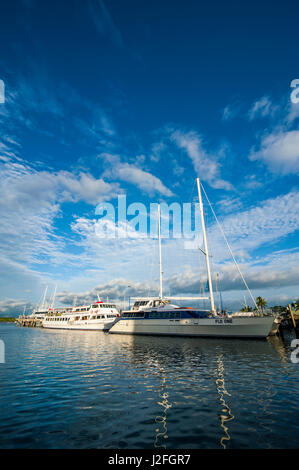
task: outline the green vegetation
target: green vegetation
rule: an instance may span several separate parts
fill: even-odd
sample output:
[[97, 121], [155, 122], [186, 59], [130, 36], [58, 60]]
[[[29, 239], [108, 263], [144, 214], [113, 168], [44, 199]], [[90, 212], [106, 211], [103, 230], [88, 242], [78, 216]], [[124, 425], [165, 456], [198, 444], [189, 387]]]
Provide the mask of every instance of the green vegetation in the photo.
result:
[[[276, 315], [280, 315], [289, 314], [289, 310], [288, 305], [283, 306], [281, 305], [277, 305], [269, 308]], [[256, 303], [259, 309], [263, 312], [267, 305], [267, 301], [259, 295], [256, 299]], [[294, 313], [298, 315], [299, 311], [299, 298], [294, 301], [291, 304], [292, 309]], [[257, 310], [256, 306], [253, 310], [253, 308], [249, 306], [245, 306], [239, 311], [244, 312], [248, 312], [257, 311]]]
[[242, 308], [241, 311], [242, 312], [252, 312], [252, 308], [250, 306], [246, 306]]
[[14, 322], [16, 319], [13, 317], [0, 317], [0, 322]]
[[266, 308], [267, 303], [265, 299], [260, 296], [259, 295], [256, 299], [256, 303], [259, 309], [260, 308], [262, 311], [263, 313], [265, 306]]

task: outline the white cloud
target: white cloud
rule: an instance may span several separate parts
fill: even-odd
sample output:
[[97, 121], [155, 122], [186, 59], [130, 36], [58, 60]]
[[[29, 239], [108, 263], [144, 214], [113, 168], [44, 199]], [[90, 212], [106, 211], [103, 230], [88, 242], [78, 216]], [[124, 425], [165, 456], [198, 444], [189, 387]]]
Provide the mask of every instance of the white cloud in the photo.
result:
[[0, 214], [1, 222], [0, 227], [1, 241], [0, 252], [5, 256], [9, 256], [11, 260], [28, 261], [47, 254], [48, 252], [57, 253], [60, 245], [59, 237], [55, 237], [56, 243], [51, 237], [53, 230], [52, 224], [54, 218], [59, 214], [59, 208], [55, 201], [55, 196], [52, 185], [52, 179], [46, 174], [38, 174], [25, 163], [11, 162], [11, 161], [2, 165], [0, 169], [1, 180], [0, 185], [0, 189], [2, 196], [0, 202]]
[[55, 201], [83, 201], [95, 205], [99, 202], [106, 200], [114, 196], [119, 189], [119, 184], [105, 182], [102, 178], [96, 179], [90, 174], [81, 172], [77, 174], [62, 170], [57, 172], [53, 172], [46, 170], [38, 170], [26, 162], [9, 158], [0, 166], [1, 183], [1, 189], [3, 197], [0, 203], [13, 207], [22, 205], [29, 208], [51, 204]]
[[[14, 82], [10, 82], [7, 90], [5, 106], [0, 106], [0, 122], [3, 135], [8, 139], [14, 134], [18, 134], [20, 129], [38, 133], [50, 137], [66, 146], [74, 139], [74, 133], [79, 135], [78, 139], [80, 144], [94, 149], [99, 147], [104, 148], [110, 148], [114, 146], [117, 139], [117, 133], [113, 122], [109, 115], [102, 105], [97, 102], [93, 102], [81, 97], [77, 92], [67, 84], [63, 82], [53, 85], [43, 71], [38, 67], [33, 66], [29, 80], [23, 76], [16, 76]], [[68, 125], [64, 125], [67, 120]], [[12, 142], [18, 145], [16, 141]]]
[[92, 175], [82, 172], [77, 176], [66, 171], [59, 171], [56, 175], [52, 175], [57, 188], [62, 192], [64, 200], [69, 200], [76, 202], [80, 200], [95, 205], [100, 202], [114, 197], [120, 189], [118, 183], [107, 183], [102, 178], [98, 179], [94, 178]]
[[250, 121], [255, 120], [255, 119], [268, 117], [284, 126], [288, 130], [290, 127], [299, 116], [299, 104], [291, 102], [291, 88], [290, 92], [279, 100], [275, 101], [268, 96], [264, 96], [254, 102], [248, 112], [247, 116]]
[[272, 172], [283, 175], [298, 173], [299, 169], [299, 131], [294, 128], [294, 122], [299, 116], [299, 105], [291, 102], [289, 94], [276, 103], [268, 97], [265, 96], [255, 102], [252, 106], [248, 114], [250, 121], [259, 117], [272, 117], [271, 125], [265, 133], [259, 135], [259, 142], [257, 146], [250, 151], [249, 160], [263, 162]]
[[83, 201], [95, 205], [114, 196], [115, 192], [118, 188], [117, 184], [106, 183], [103, 179], [98, 180], [87, 174], [76, 175], [64, 171], [53, 173], [49, 171], [38, 171], [25, 162], [21, 163], [11, 160], [0, 165], [0, 174], [1, 178], [0, 187], [1, 194], [0, 205], [0, 216], [1, 220], [0, 229], [1, 242], [0, 247], [0, 256], [2, 260], [2, 273], [6, 271], [13, 261], [18, 264], [13, 268], [21, 273], [26, 271], [32, 263], [39, 265], [49, 263], [53, 265], [66, 263], [70, 266], [77, 261], [77, 257], [67, 252], [66, 245], [72, 242], [65, 235], [55, 228], [56, 219], [62, 216], [61, 204], [66, 201], [78, 202]]
[[137, 186], [143, 191], [150, 194], [158, 193], [169, 197], [173, 196], [173, 192], [165, 186], [160, 179], [148, 172], [127, 163], [123, 163], [118, 165], [117, 167], [113, 169], [113, 172], [120, 180], [128, 182]]
[[[299, 191], [293, 191], [285, 195], [264, 201], [260, 205], [247, 210], [220, 217], [221, 224], [234, 254], [239, 262], [246, 260], [244, 267], [245, 279], [251, 268], [258, 269], [262, 280], [264, 265], [266, 273], [269, 262], [266, 257], [256, 255], [256, 250], [266, 246], [274, 250], [276, 243], [299, 230]], [[231, 264], [231, 256], [217, 225], [213, 223], [208, 225], [208, 240], [213, 263], [215, 268], [226, 272], [225, 266]], [[281, 278], [278, 274], [283, 271], [289, 272], [287, 279], [294, 284], [298, 275], [296, 265], [299, 257], [291, 254], [287, 263], [285, 253], [282, 263], [278, 262], [274, 270], [274, 254], [271, 258], [271, 269], [269, 268], [268, 276], [269, 286], [271, 282], [271, 271], [273, 267], [273, 286], [277, 286]], [[198, 246], [203, 248], [201, 235], [197, 240], [187, 246], [192, 250], [195, 257], [198, 252]], [[233, 271], [238, 279], [237, 269]], [[274, 279], [278, 278], [277, 285]], [[231, 276], [227, 278], [231, 281]], [[193, 272], [194, 268], [189, 271]]]
[[150, 158], [153, 162], [157, 162], [160, 160], [161, 156], [164, 152], [168, 150], [166, 144], [163, 142], [156, 142], [151, 146]]
[[236, 105], [230, 105], [230, 104], [226, 106], [225, 107], [222, 111], [222, 120], [225, 121], [229, 121], [236, 117], [237, 115], [240, 111], [240, 107]]
[[[147, 276], [152, 265], [157, 241], [149, 238], [144, 238], [144, 234], [135, 231], [129, 223], [122, 223], [117, 225], [111, 221], [105, 223], [105, 228], [108, 232], [108, 237], [103, 236], [103, 223], [101, 219], [89, 219], [85, 217], [78, 217], [71, 225], [72, 231], [79, 236], [78, 242], [73, 242], [83, 249], [80, 258], [83, 267], [99, 267], [101, 271], [100, 275], [107, 279], [107, 276], [118, 277], [120, 273], [125, 272], [136, 279], [140, 279]], [[141, 259], [141, 262], [136, 261]]]
[[[5, 298], [10, 297], [15, 299], [24, 298], [29, 302], [35, 298], [39, 298], [46, 285], [51, 285], [52, 283], [46, 273], [40, 273], [31, 269], [29, 263], [23, 260], [27, 257], [26, 253], [22, 254], [18, 253], [18, 247], [8, 246], [4, 250], [2, 246], [0, 248], [0, 294], [1, 298]], [[20, 249], [21, 250], [25, 247], [21, 240]], [[12, 237], [12, 242], [19, 241]]]
[[142, 191], [151, 195], [157, 193], [169, 197], [174, 196], [171, 190], [167, 188], [159, 178], [149, 172], [142, 169], [132, 164], [126, 163], [121, 162], [118, 156], [114, 155], [106, 154], [101, 154], [106, 160], [107, 162], [111, 163], [111, 169], [107, 169], [103, 175], [114, 179], [118, 179], [132, 184], [137, 186]]
[[252, 160], [258, 160], [264, 162], [273, 172], [277, 172], [284, 174], [298, 173], [299, 169], [299, 130], [287, 131], [280, 130], [271, 134], [264, 136], [262, 140], [258, 151], [252, 151], [249, 157]]
[[75, 297], [77, 305], [84, 304], [88, 304], [97, 300], [98, 295], [105, 301], [107, 297], [112, 301], [121, 301], [125, 296], [128, 302], [129, 296], [144, 296], [149, 292], [152, 294], [156, 293], [153, 286], [147, 282], [138, 282], [125, 278], [117, 278], [107, 282], [105, 282], [97, 285], [93, 288], [84, 292], [75, 293], [68, 291], [62, 292], [58, 292], [56, 297], [58, 302], [64, 305], [72, 305]]
[[263, 186], [263, 183], [256, 178], [258, 177], [254, 174], [252, 174], [246, 176], [243, 182], [245, 187], [246, 188], [250, 189], [254, 189], [259, 188]]
[[235, 212], [241, 208], [242, 207], [242, 203], [240, 199], [241, 198], [231, 197], [226, 197], [222, 199], [216, 204], [219, 206], [219, 212], [222, 213], [226, 213], [224, 214]]
[[291, 124], [292, 123], [298, 118], [299, 118], [299, 103], [294, 103], [290, 102], [288, 106], [288, 109], [286, 119], [287, 124]]
[[[266, 200], [257, 206], [245, 211], [229, 215], [222, 220], [222, 226], [230, 242], [233, 246], [235, 251], [242, 249], [246, 251], [254, 249], [263, 245], [275, 242], [298, 230], [299, 228], [299, 191], [291, 191], [285, 195]], [[218, 249], [220, 249], [219, 245], [221, 238], [217, 226], [213, 225], [211, 228], [212, 243], [217, 244]]]
[[[286, 291], [291, 286], [297, 287], [299, 292], [299, 252], [275, 252], [263, 260], [263, 264], [251, 262], [241, 264], [241, 268], [254, 295], [266, 296], [270, 303], [282, 302], [282, 304], [297, 297], [288, 295], [284, 298]], [[124, 297], [135, 296], [156, 295], [158, 283], [149, 280], [137, 281], [127, 276], [126, 278], [118, 277], [108, 282], [98, 282], [94, 288], [78, 293], [68, 291], [57, 293], [57, 299], [61, 304], [71, 305], [76, 295], [78, 304], [93, 302], [98, 295], [104, 299], [108, 296], [110, 300], [122, 301]], [[199, 295], [206, 286], [207, 280], [206, 274], [193, 266], [182, 265], [179, 272], [175, 271], [165, 277], [164, 288], [165, 295]], [[240, 301], [246, 293], [245, 287], [236, 269], [233, 264], [219, 265], [215, 264], [213, 268], [214, 280], [214, 292], [217, 303], [218, 297], [216, 290], [215, 275], [218, 271], [218, 287], [223, 292], [229, 292], [225, 297], [227, 305], [235, 301], [235, 308], [240, 308]]]
[[275, 106], [272, 102], [269, 97], [265, 96], [264, 96], [253, 103], [248, 113], [248, 116], [249, 120], [253, 120], [257, 118], [269, 116], [273, 115], [273, 113], [277, 110], [277, 106]]
[[25, 314], [31, 313], [31, 311], [33, 307], [34, 306], [25, 300], [6, 299], [0, 301], [0, 316], [14, 316], [16, 317], [23, 313], [25, 307]]
[[95, 25], [97, 29], [102, 35], [106, 35], [111, 38], [115, 45], [119, 47], [123, 47], [123, 41], [121, 33], [117, 27], [103, 0], [89, 0], [89, 6], [91, 14], [91, 18]]
[[[69, 259], [67, 264], [80, 262], [80, 272], [74, 271], [73, 277], [60, 283], [62, 287], [72, 291], [58, 295], [61, 302], [73, 303], [74, 292], [79, 292], [78, 303], [94, 300], [96, 293], [118, 299], [125, 295], [146, 295], [158, 292], [158, 257], [157, 240], [147, 239], [134, 235], [130, 226], [116, 228], [121, 233], [128, 228], [132, 237], [108, 240], [98, 237], [97, 228], [99, 221], [79, 216], [71, 226], [74, 234], [78, 236], [72, 244], [80, 249], [80, 254]], [[298, 285], [298, 277], [299, 253], [277, 252], [264, 258], [255, 258], [251, 256], [255, 249], [263, 245], [275, 242], [299, 229], [299, 192], [292, 192], [284, 196], [266, 201], [259, 206], [245, 211], [226, 216], [223, 220], [223, 226], [235, 254], [247, 260], [240, 265], [251, 288], [262, 289], [281, 286], [282, 289], [289, 285]], [[206, 281], [205, 275], [198, 271], [198, 251], [184, 250], [184, 240], [165, 240], [163, 242], [163, 266], [165, 281], [165, 293], [181, 294], [186, 293], [198, 293], [200, 288], [200, 280]], [[208, 225], [208, 238], [213, 260], [214, 272], [222, 273], [220, 277], [221, 289], [227, 291], [232, 289], [241, 290], [243, 287], [236, 270], [232, 265], [228, 253], [224, 253], [224, 241], [220, 238], [218, 228], [214, 225]], [[57, 258], [64, 259], [63, 251], [57, 253]], [[89, 285], [98, 285], [95, 289], [89, 289]], [[126, 293], [125, 291], [129, 285], [134, 287]], [[41, 241], [39, 237], [38, 242], [39, 251]], [[34, 227], [29, 226], [35, 235]], [[125, 271], [126, 279], [121, 278]], [[19, 219], [15, 222], [18, 226]]]
[[[72, 225], [72, 230], [80, 236], [78, 243], [84, 252], [80, 255], [82, 266], [93, 266], [99, 264], [101, 271], [97, 273], [100, 280], [108, 277], [118, 277], [123, 271], [133, 279], [151, 279], [152, 274], [158, 280], [158, 263], [157, 240], [148, 239], [133, 233], [131, 226], [109, 227], [121, 236], [125, 230], [129, 230], [129, 238], [104, 239], [99, 237], [97, 229], [100, 221], [80, 217]], [[259, 262], [262, 266], [263, 260], [254, 259], [254, 253], [257, 248], [275, 243], [293, 233], [299, 229], [299, 192], [293, 191], [285, 195], [267, 200], [257, 206], [250, 209], [232, 213], [221, 218], [224, 231], [237, 258], [247, 262], [249, 267]], [[166, 277], [178, 272], [178, 268], [183, 271], [185, 265], [191, 265], [190, 272], [196, 272], [198, 267], [198, 246], [202, 247], [202, 240], [200, 233], [192, 249], [184, 249], [185, 239], [163, 239], [163, 269]], [[208, 226], [208, 239], [213, 262], [221, 266], [231, 262], [231, 258], [224, 241], [216, 224], [211, 222]], [[239, 201], [234, 199], [231, 203], [239, 205]], [[224, 205], [230, 204], [230, 201], [224, 201]], [[108, 267], [105, 260], [109, 260]], [[188, 248], [192, 247], [191, 242]], [[138, 260], [143, 260], [139, 264]]]
[[[268, 300], [272, 303], [279, 298], [283, 301], [282, 297], [290, 287], [294, 287], [298, 289], [298, 294], [296, 298], [299, 297], [299, 251], [295, 252], [275, 252], [263, 260], [263, 264], [253, 263], [244, 263], [240, 265], [242, 271], [245, 275], [246, 281], [254, 295], [260, 295], [264, 296], [269, 295]], [[185, 294], [193, 295], [201, 293], [206, 286], [207, 279], [206, 275], [202, 276], [198, 270], [189, 269], [174, 274], [167, 279], [167, 283], [173, 293], [180, 292], [180, 294]], [[224, 297], [227, 299], [236, 299], [236, 292], [242, 299], [241, 291], [246, 294], [246, 288], [241, 278], [233, 264], [219, 265], [214, 266], [214, 293], [218, 302], [216, 290], [215, 276], [218, 272], [218, 288], [223, 292], [230, 292]], [[232, 291], [236, 291], [235, 295]], [[289, 299], [289, 292], [287, 297]]]
[[220, 178], [220, 169], [221, 167], [217, 155], [208, 153], [203, 146], [203, 141], [200, 135], [194, 131], [184, 132], [180, 130], [171, 130], [170, 138], [177, 146], [185, 151], [193, 163], [194, 169], [198, 176], [204, 181], [208, 182], [213, 188], [219, 189], [232, 190], [232, 184]]

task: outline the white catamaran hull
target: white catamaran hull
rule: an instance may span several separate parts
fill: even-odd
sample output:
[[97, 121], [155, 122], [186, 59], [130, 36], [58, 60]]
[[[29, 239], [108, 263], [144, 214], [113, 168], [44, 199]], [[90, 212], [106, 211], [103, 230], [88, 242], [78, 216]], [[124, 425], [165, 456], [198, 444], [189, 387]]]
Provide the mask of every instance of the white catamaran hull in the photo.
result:
[[43, 328], [50, 329], [58, 329], [79, 330], [98, 330], [102, 331], [104, 330], [108, 330], [113, 326], [114, 322], [115, 321], [106, 322], [102, 322], [92, 323], [92, 319], [91, 321], [86, 321], [78, 322], [80, 321], [73, 322], [69, 321], [69, 322], [56, 322], [43, 322]]
[[226, 337], [249, 338], [266, 338], [269, 334], [275, 317], [252, 317], [250, 318], [219, 318], [168, 320], [162, 319], [153, 320], [145, 319], [121, 319], [111, 328], [109, 332], [115, 334], [129, 334], [152, 335], [190, 336], [207, 337]]

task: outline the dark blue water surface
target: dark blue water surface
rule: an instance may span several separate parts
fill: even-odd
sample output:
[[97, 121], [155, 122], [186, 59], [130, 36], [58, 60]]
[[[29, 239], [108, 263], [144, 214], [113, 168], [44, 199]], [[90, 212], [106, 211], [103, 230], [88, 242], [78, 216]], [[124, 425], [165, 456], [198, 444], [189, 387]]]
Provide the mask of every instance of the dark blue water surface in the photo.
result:
[[6, 363], [0, 365], [0, 448], [156, 448], [297, 448], [299, 444], [299, 364], [291, 363], [289, 346], [292, 338], [273, 338], [266, 341], [244, 340], [231, 340], [110, 335], [102, 332], [51, 330], [18, 328], [14, 325], [2, 324], [0, 328], [0, 339], [4, 340], [6, 348]]

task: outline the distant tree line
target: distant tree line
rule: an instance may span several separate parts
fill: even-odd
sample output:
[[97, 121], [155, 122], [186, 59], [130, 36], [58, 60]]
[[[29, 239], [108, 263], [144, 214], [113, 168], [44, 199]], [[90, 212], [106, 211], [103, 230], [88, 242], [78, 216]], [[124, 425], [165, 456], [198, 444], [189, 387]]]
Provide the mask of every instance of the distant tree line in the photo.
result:
[[[288, 305], [284, 306], [278, 305], [270, 308], [276, 314], [286, 313], [288, 308]], [[262, 311], [266, 308], [267, 304], [266, 300], [260, 296], [259, 295], [256, 299], [256, 303], [259, 309], [263, 310]], [[240, 310], [243, 312], [248, 312], [257, 311], [256, 306], [253, 310], [253, 308], [249, 306], [245, 306]], [[299, 311], [299, 299], [297, 299], [291, 304], [292, 308], [296, 311]]]

